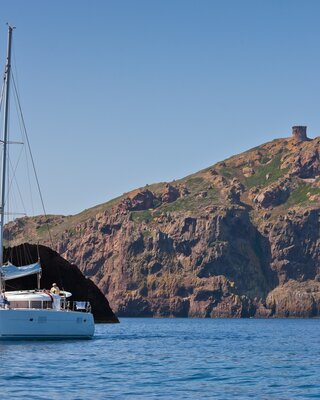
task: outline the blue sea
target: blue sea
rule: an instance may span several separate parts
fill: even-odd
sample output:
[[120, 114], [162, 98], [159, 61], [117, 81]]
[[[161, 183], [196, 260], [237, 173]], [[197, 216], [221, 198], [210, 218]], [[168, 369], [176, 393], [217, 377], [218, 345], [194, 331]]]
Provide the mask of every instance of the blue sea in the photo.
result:
[[40, 341], [6, 342], [0, 343], [0, 399], [55, 399], [72, 400], [127, 399], [265, 399], [297, 399], [320, 398], [320, 320], [284, 319], [271, 320], [199, 319], [122, 319], [120, 324], [96, 324], [96, 335], [92, 341]]

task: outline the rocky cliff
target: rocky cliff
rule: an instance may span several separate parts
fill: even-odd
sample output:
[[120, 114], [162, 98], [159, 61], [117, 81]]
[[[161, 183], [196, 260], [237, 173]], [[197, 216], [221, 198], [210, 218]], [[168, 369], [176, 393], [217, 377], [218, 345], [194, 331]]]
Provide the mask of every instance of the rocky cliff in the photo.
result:
[[12, 234], [12, 243], [17, 244], [26, 241], [47, 243], [45, 233], [48, 226], [62, 256], [79, 266], [83, 273], [90, 278], [108, 298], [112, 307], [119, 316], [172, 316], [217, 317], [320, 316], [320, 231], [319, 227], [320, 193], [320, 165], [319, 160], [320, 138], [308, 139], [299, 127], [295, 127], [292, 138], [275, 140], [233, 157], [183, 179], [169, 183], [160, 183], [144, 187], [74, 216], [55, 216], [18, 219], [7, 226], [6, 235]]

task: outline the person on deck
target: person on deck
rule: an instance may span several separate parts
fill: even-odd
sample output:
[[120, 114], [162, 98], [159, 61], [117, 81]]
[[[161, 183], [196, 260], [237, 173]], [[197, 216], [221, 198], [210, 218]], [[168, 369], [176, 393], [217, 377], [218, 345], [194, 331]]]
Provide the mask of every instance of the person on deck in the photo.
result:
[[0, 295], [0, 308], [4, 308], [5, 306], [4, 294], [1, 292]]
[[5, 294], [5, 290], [2, 290], [1, 294], [0, 292], [0, 308], [9, 308], [7, 307], [11, 304], [10, 303], [6, 297]]
[[54, 294], [60, 294], [60, 290], [56, 283], [53, 283], [50, 292]]

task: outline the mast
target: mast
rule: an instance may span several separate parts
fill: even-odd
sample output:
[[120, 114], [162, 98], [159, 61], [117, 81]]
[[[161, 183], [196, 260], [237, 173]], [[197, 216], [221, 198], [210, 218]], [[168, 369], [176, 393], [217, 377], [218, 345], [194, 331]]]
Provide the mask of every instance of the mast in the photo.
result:
[[[0, 213], [0, 268], [3, 264], [3, 240], [4, 218], [5, 199], [6, 181], [7, 156], [8, 134], [9, 105], [10, 80], [11, 64], [11, 52], [12, 36], [12, 32], [14, 28], [8, 25], [8, 31], [7, 54], [6, 63], [4, 77], [4, 113], [3, 132], [2, 145], [3, 143], [2, 166], [1, 182]], [[0, 289], [2, 289], [3, 283], [2, 277], [0, 273]]]

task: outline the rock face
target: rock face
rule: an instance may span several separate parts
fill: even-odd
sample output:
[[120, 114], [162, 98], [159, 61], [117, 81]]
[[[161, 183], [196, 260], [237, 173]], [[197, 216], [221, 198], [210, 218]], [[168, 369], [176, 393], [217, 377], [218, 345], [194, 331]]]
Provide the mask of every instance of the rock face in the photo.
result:
[[280, 317], [320, 317], [320, 283], [314, 280], [299, 282], [292, 280], [290, 280], [283, 285], [276, 288], [268, 294], [266, 301], [268, 307], [272, 313]]
[[[69, 263], [55, 252], [48, 247], [25, 244], [16, 247], [5, 249], [4, 259], [9, 261], [13, 264], [19, 266], [38, 261], [38, 256], [40, 257], [42, 269], [41, 287], [49, 289], [55, 281], [61, 289], [72, 292], [72, 296], [70, 299], [74, 301], [81, 300], [86, 300], [90, 301], [94, 317], [96, 322], [118, 322], [118, 319], [112, 311], [106, 298], [91, 280], [85, 278], [81, 272], [76, 266]], [[37, 284], [37, 280], [36, 276], [30, 276], [9, 281], [7, 284], [9, 290], [34, 289]]]
[[148, 209], [153, 207], [153, 203], [155, 198], [154, 194], [151, 191], [147, 190], [143, 190], [139, 191], [139, 190], [130, 194], [130, 195], [123, 199], [119, 206], [119, 210], [123, 210], [124, 214], [127, 211], [138, 211]]
[[169, 184], [161, 183], [141, 188], [105, 204], [71, 217], [60, 216], [25, 218], [10, 223], [7, 227], [17, 244], [25, 240], [46, 243], [43, 224], [48, 223], [60, 254], [80, 267], [81, 271], [93, 281], [108, 298], [118, 316], [235, 317], [318, 316], [320, 308], [320, 224], [319, 220], [320, 202], [320, 165], [319, 160], [320, 138], [308, 139], [300, 129], [289, 139], [278, 139], [228, 159], [200, 172]]
[[268, 186], [260, 191], [258, 195], [254, 198], [254, 202], [262, 208], [268, 208], [277, 206], [286, 202], [289, 197], [290, 193], [291, 185], [291, 179], [281, 179]]
[[161, 196], [161, 201], [164, 203], [170, 203], [176, 201], [180, 195], [179, 190], [175, 187], [169, 184], [166, 184], [165, 189]]

